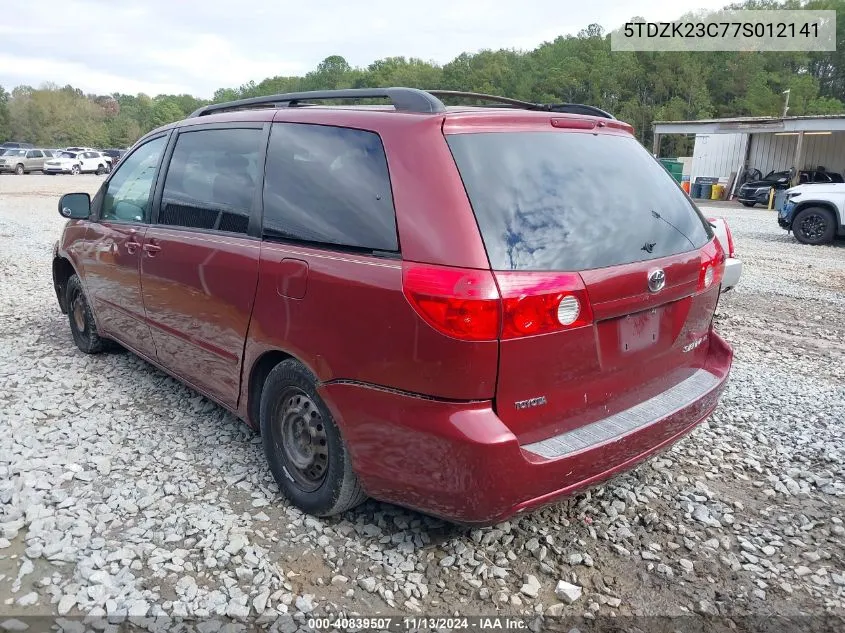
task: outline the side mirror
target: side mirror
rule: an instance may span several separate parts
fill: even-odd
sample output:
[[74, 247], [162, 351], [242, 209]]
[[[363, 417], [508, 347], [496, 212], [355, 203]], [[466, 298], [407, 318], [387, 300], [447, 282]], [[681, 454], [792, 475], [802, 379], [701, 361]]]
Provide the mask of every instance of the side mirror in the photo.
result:
[[89, 193], [70, 193], [62, 196], [59, 202], [58, 207], [59, 212], [62, 217], [70, 219], [86, 219], [90, 216], [91, 210], [91, 202]]

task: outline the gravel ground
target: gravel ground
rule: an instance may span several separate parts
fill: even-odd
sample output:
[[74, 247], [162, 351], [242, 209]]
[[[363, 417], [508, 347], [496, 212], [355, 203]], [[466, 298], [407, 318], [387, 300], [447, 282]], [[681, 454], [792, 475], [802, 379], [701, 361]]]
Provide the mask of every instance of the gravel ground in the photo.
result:
[[[76, 351], [50, 284], [50, 250], [64, 223], [56, 211], [57, 194], [70, 190], [96, 190], [100, 177], [0, 176], [0, 506], [0, 630], [27, 627], [27, 616], [126, 615], [147, 624], [186, 616], [248, 618], [289, 633], [316, 614], [504, 614], [523, 615], [728, 617], [845, 614], [845, 361], [845, 244], [816, 248], [800, 245], [777, 226], [772, 212], [730, 208], [704, 209], [707, 214], [728, 218], [745, 269], [739, 287], [722, 299], [716, 321], [736, 351], [731, 383], [716, 413], [685, 440], [636, 470], [552, 508], [487, 529], [465, 529], [373, 500], [339, 518], [320, 520], [305, 516], [282, 500], [266, 466], [257, 435], [226, 412], [128, 352], [89, 356]], [[64, 630], [81, 630], [81, 621], [67, 619]]]

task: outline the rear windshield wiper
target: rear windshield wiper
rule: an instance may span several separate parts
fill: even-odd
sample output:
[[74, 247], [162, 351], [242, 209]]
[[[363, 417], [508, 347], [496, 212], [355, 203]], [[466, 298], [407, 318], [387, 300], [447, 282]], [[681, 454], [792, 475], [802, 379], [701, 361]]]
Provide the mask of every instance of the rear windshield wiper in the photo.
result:
[[656, 218], [661, 220], [670, 226], [679, 233], [690, 243], [693, 248], [695, 248], [695, 245], [685, 233], [668, 220], [666, 219], [660, 214], [654, 210], [651, 210], [651, 214]]

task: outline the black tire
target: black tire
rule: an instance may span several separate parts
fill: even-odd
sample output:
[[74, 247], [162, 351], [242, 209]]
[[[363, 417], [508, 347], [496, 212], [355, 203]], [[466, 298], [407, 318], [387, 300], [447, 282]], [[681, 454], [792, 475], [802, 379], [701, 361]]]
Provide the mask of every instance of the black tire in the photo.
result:
[[835, 237], [836, 225], [833, 213], [827, 209], [819, 207], [807, 207], [797, 213], [792, 222], [792, 231], [796, 239], [803, 244], [816, 245], [831, 243]]
[[352, 468], [350, 456], [331, 413], [315, 390], [316, 380], [305, 367], [292, 358], [279, 363], [269, 374], [264, 384], [260, 405], [260, 426], [266, 457], [273, 475], [283, 494], [294, 504], [305, 512], [318, 516], [327, 516], [341, 513], [360, 504], [367, 498]]
[[89, 304], [83, 290], [81, 282], [75, 273], [68, 281], [66, 288], [66, 302], [71, 332], [75, 343], [82, 352], [90, 354], [97, 354], [107, 349], [108, 341], [99, 336]]
[[105, 167], [102, 164], [98, 165], [96, 172], [97, 175], [102, 175], [107, 172], [106, 171]]
[[749, 202], [741, 201], [741, 204], [745, 206], [750, 208], [754, 207], [756, 203], [754, 202]]
[[25, 171], [24, 166], [23, 164], [18, 164], [15, 169], [15, 174], [18, 175], [24, 175]]

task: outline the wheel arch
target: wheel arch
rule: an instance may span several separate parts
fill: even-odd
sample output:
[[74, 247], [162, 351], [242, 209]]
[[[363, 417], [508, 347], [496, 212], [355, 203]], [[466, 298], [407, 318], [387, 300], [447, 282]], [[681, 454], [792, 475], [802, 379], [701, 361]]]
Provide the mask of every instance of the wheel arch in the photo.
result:
[[842, 218], [840, 218], [836, 205], [829, 201], [825, 200], [808, 200], [806, 201], [801, 201], [793, 210], [792, 215], [793, 221], [797, 214], [808, 208], [815, 207], [825, 209], [832, 213], [837, 226], [842, 224]]
[[264, 351], [253, 363], [249, 373], [247, 394], [246, 413], [247, 421], [255, 430], [260, 432], [260, 409], [261, 395], [267, 378], [271, 371], [280, 363], [289, 359], [300, 360], [289, 353], [276, 349]]
[[77, 273], [71, 261], [59, 254], [53, 258], [52, 269], [54, 287], [62, 313], [66, 314], [68, 310], [66, 299], [66, 295], [67, 283], [71, 276]]

